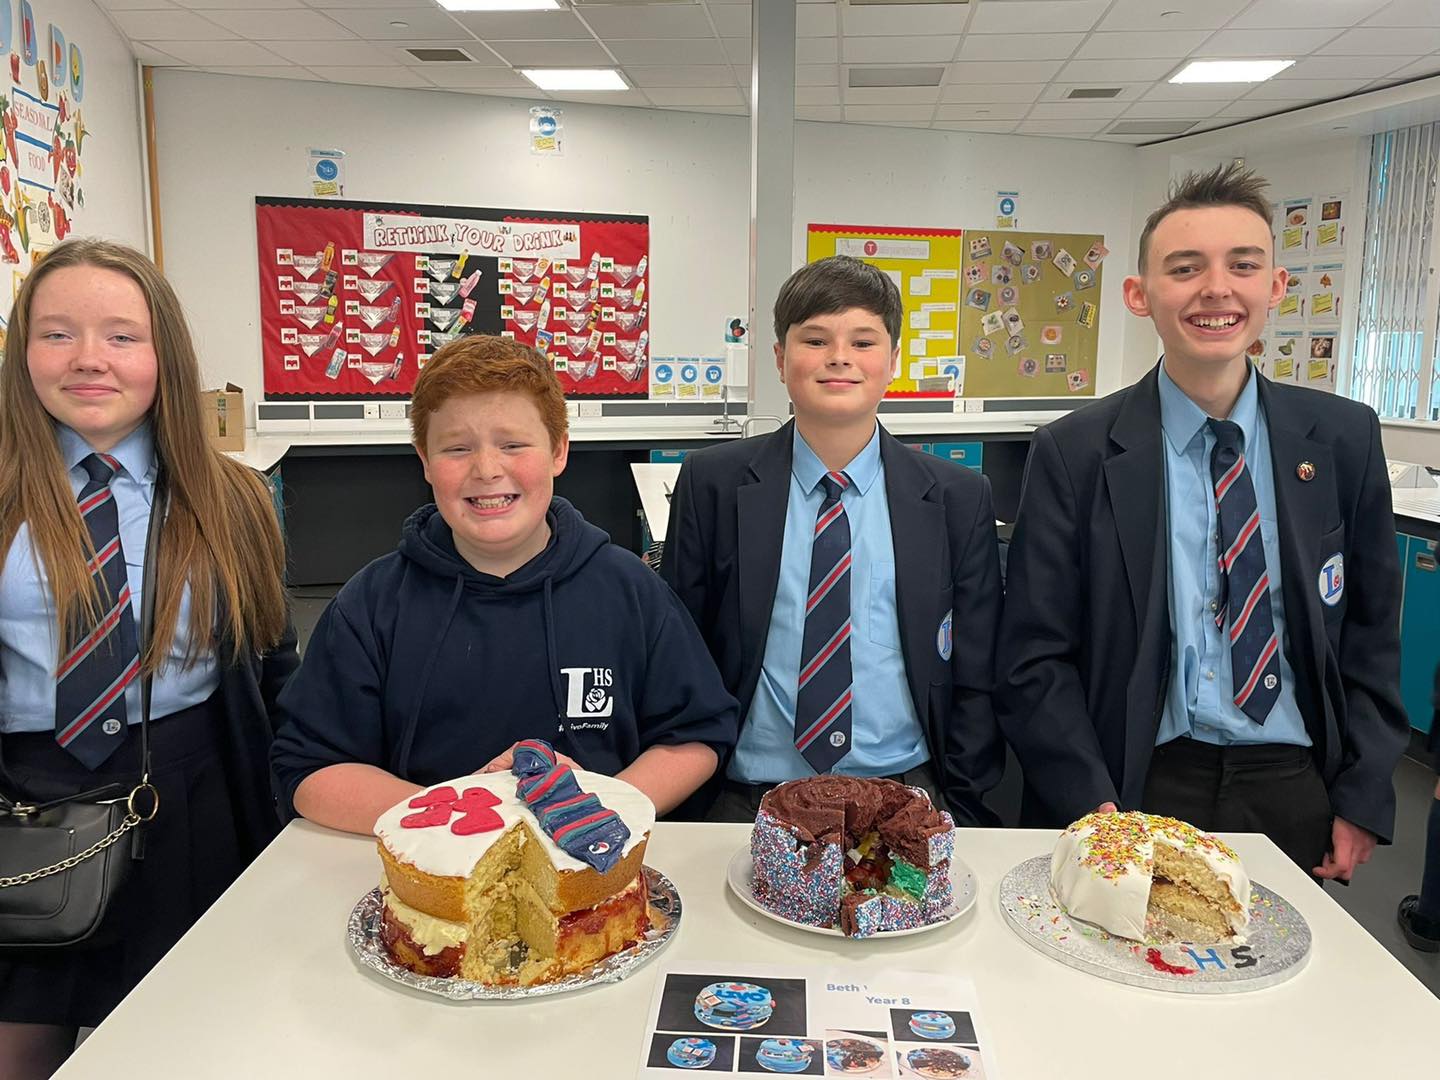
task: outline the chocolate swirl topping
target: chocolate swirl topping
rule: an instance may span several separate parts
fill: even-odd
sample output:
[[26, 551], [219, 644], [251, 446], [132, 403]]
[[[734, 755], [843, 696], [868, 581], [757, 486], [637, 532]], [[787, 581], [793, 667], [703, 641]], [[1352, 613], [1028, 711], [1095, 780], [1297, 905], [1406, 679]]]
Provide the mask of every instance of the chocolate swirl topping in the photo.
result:
[[949, 827], [925, 794], [899, 783], [885, 779], [826, 774], [787, 782], [767, 792], [761, 803], [761, 811], [794, 829], [801, 844], [822, 846], [833, 842], [845, 849], [853, 848], [867, 832], [877, 831], [883, 843], [915, 866], [928, 867], [927, 849], [929, 837], [945, 831]]

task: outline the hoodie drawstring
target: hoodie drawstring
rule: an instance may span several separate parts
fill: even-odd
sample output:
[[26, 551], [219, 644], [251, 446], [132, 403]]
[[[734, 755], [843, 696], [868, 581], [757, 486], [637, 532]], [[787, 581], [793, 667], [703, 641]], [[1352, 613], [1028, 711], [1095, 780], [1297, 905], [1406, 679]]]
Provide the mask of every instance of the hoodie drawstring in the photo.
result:
[[[395, 776], [409, 777], [409, 759], [427, 686], [440, 652], [440, 647], [458, 608], [465, 581], [463, 574], [457, 574], [447, 610], [440, 624], [424, 668], [419, 679], [413, 706], [397, 750]], [[546, 582], [547, 610], [548, 615], [548, 581]]]
[[558, 653], [555, 640], [552, 595], [552, 579], [547, 576], [543, 584], [543, 604], [545, 637], [547, 653], [547, 669], [549, 673], [553, 702], [555, 706], [557, 721], [557, 729], [563, 726], [565, 714], [563, 704], [565, 697], [559, 684]]

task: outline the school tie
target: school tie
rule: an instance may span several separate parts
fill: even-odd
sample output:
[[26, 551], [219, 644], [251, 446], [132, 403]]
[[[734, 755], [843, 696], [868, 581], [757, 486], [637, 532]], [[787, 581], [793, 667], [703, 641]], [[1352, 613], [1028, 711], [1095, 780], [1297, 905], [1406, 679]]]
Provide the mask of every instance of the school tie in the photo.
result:
[[1227, 631], [1231, 650], [1233, 699], [1236, 706], [1259, 725], [1264, 723], [1280, 692], [1279, 644], [1273, 621], [1267, 568], [1255, 490], [1243, 452], [1243, 431], [1234, 421], [1208, 420], [1217, 440], [1210, 460], [1217, 507], [1217, 541], [1221, 589], [1216, 615], [1217, 626]]
[[821, 480], [825, 493], [814, 530], [795, 718], [795, 745], [818, 774], [830, 771], [850, 750], [852, 720], [851, 607], [851, 534], [841, 495], [852, 481], [843, 471], [828, 472]]
[[109, 608], [96, 625], [86, 614], [75, 630], [72, 651], [60, 660], [56, 674], [56, 740], [90, 770], [99, 767], [123, 741], [128, 727], [124, 691], [139, 673], [139, 654], [124, 555], [121, 547], [117, 507], [109, 484], [120, 464], [110, 455], [91, 454], [80, 463], [90, 478], [78, 496], [78, 507], [87, 526], [96, 555], [90, 564], [91, 576], [104, 582], [99, 594], [109, 600]]

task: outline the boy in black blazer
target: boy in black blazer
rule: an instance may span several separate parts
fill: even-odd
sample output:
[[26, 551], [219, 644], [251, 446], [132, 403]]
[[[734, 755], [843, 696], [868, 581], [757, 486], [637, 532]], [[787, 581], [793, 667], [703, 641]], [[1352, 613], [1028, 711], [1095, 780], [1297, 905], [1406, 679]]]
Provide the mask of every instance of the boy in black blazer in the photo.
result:
[[672, 499], [663, 575], [693, 615], [731, 693], [741, 701], [741, 742], [723, 765], [720, 799], [710, 816], [720, 820], [752, 820], [763, 792], [778, 782], [822, 772], [894, 777], [938, 793], [961, 826], [995, 823], [980, 797], [1000, 779], [1004, 754], [990, 704], [993, 646], [1002, 594], [989, 481], [976, 472], [908, 450], [876, 422], [877, 407], [897, 369], [902, 308], [898, 288], [884, 273], [853, 258], [838, 256], [802, 267], [781, 288], [775, 307], [776, 363], [794, 405], [794, 420], [775, 432], [692, 453], [684, 462]]
[[1287, 287], [1285, 270], [1274, 266], [1265, 182], [1233, 165], [1183, 180], [1148, 221], [1140, 241], [1140, 273], [1124, 281], [1130, 311], [1153, 320], [1166, 350], [1161, 364], [1135, 384], [1035, 432], [1008, 569], [1008, 593], [999, 649], [995, 707], [1026, 773], [1025, 822], [1059, 827], [1095, 809], [1142, 809], [1184, 818], [1205, 829], [1266, 832], [1304, 870], [1345, 881], [1391, 833], [1395, 806], [1391, 776], [1408, 734], [1398, 690], [1400, 583], [1386, 467], [1375, 412], [1346, 398], [1266, 380], [1246, 358]]

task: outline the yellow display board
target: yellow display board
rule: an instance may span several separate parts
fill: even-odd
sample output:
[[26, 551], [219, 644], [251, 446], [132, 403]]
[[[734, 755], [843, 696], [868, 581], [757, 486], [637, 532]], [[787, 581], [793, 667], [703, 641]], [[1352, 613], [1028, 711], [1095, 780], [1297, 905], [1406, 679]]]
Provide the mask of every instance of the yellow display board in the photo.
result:
[[1102, 264], [1107, 252], [1101, 235], [1002, 231], [965, 233], [958, 353], [966, 355], [964, 393], [967, 397], [1044, 397], [1093, 395], [1098, 347], [1099, 302]]
[[853, 256], [887, 273], [900, 289], [904, 309], [899, 375], [892, 383], [886, 397], [948, 397], [957, 392], [969, 393], [964, 381], [963, 348], [959, 348], [960, 312], [961, 230], [811, 224], [808, 228], [807, 263], [838, 254]]

